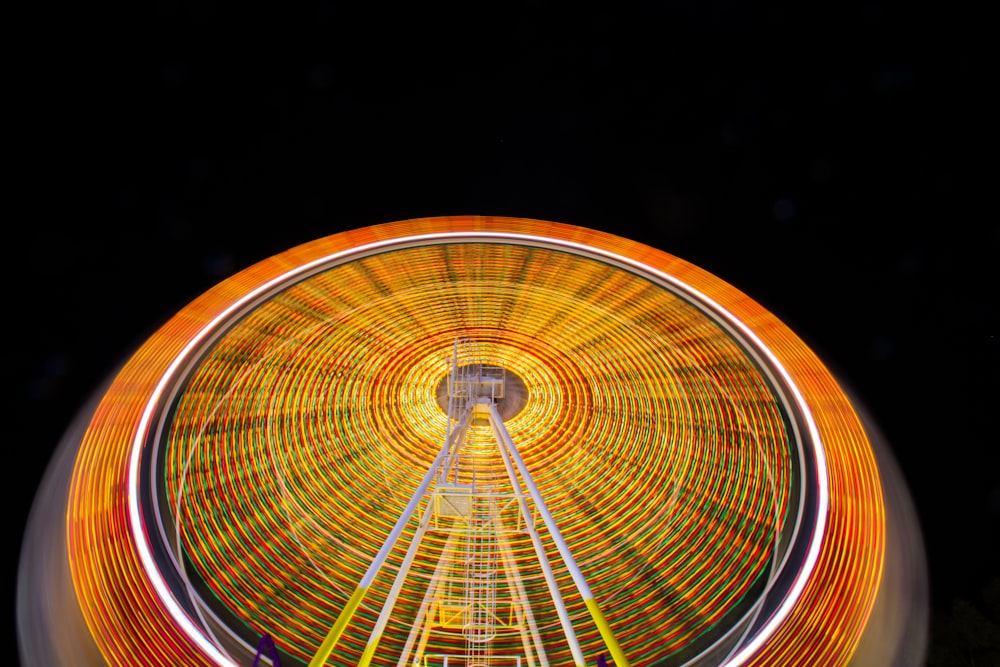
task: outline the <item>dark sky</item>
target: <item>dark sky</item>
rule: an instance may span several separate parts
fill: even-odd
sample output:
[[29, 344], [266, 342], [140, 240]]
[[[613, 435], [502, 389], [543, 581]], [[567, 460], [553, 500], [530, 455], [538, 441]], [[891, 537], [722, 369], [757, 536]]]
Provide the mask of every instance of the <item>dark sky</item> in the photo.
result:
[[357, 9], [330, 2], [296, 2], [279, 14], [215, 2], [154, 2], [151, 17], [100, 7], [100, 15], [67, 16], [41, 37], [48, 45], [20, 98], [26, 149], [13, 193], [29, 200], [12, 223], [21, 238], [7, 240], [9, 385], [20, 491], [13, 494], [14, 521], [21, 527], [53, 446], [87, 396], [164, 320], [227, 275], [295, 245], [348, 228], [420, 216], [478, 214], [531, 217], [593, 227], [648, 243], [697, 264], [748, 293], [797, 331], [861, 399], [887, 436], [915, 498], [929, 558], [933, 605], [944, 610], [956, 596], [973, 598], [999, 570], [1000, 458], [996, 429], [1000, 391], [1000, 304], [995, 273], [1000, 234], [994, 205], [985, 206], [987, 143], [987, 88], [996, 78], [980, 74], [980, 18], [953, 4], [922, 8], [918, 2], [774, 3], [692, 0], [592, 11], [557, 11], [544, 2]]

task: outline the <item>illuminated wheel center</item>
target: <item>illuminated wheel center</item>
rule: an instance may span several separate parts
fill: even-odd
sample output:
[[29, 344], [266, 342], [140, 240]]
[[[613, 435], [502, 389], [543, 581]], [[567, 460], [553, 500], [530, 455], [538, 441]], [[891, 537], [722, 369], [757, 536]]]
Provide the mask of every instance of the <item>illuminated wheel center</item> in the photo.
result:
[[[504, 390], [503, 395], [494, 399], [496, 405], [501, 418], [505, 421], [510, 420], [521, 412], [530, 398], [530, 392], [522, 379], [516, 373], [502, 368], [504, 377]], [[449, 381], [450, 375], [446, 374], [439, 383], [435, 391], [435, 396], [437, 403], [443, 414], [449, 414]]]

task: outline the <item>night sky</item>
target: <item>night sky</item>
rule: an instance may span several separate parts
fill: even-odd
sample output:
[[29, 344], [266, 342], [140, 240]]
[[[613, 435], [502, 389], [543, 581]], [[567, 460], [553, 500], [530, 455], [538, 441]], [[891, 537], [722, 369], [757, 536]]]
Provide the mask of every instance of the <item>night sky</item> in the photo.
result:
[[43, 36], [52, 48], [39, 59], [18, 108], [27, 145], [13, 185], [29, 206], [7, 209], [20, 236], [7, 239], [8, 425], [18, 471], [11, 496], [14, 526], [22, 528], [49, 456], [77, 409], [156, 327], [201, 293], [238, 270], [301, 243], [342, 230], [414, 217], [473, 213], [536, 218], [601, 229], [655, 246], [700, 266], [742, 290], [780, 317], [818, 353], [880, 425], [907, 480], [926, 540], [933, 608], [945, 614], [956, 597], [975, 601], [1000, 568], [1000, 302], [996, 272], [1000, 232], [994, 204], [985, 205], [986, 161], [997, 161], [987, 144], [987, 87], [996, 77], [980, 75], [979, 18], [952, 4], [923, 8], [917, 3], [775, 3], [687, 0], [592, 11], [557, 10], [544, 2], [426, 6], [345, 8], [333, 2], [288, 2], [280, 14], [217, 2], [151, 4], [146, 17], [99, 7], [100, 16], [67, 17]]

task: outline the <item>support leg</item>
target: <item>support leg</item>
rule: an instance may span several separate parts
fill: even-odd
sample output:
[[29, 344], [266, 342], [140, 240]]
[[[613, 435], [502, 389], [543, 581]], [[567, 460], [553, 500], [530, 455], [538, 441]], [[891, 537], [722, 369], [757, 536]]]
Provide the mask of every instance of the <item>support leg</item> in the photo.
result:
[[489, 404], [490, 421], [502, 442], [501, 446], [506, 445], [512, 460], [517, 467], [541, 516], [567, 567], [602, 637], [615, 660], [617, 667], [629, 667], [629, 663], [612, 632], [589, 587], [559, 530], [509, 434], [506, 430], [494, 404]]
[[[310, 663], [308, 667], [322, 667], [332, 652], [357, 608], [367, 593], [375, 576], [399, 538], [400, 535], [427, 491], [438, 469], [447, 458], [452, 442], [448, 440], [429, 468], [423, 479], [366, 572], [361, 581]], [[466, 410], [453, 434], [453, 438], [464, 431], [471, 416], [471, 410]]]

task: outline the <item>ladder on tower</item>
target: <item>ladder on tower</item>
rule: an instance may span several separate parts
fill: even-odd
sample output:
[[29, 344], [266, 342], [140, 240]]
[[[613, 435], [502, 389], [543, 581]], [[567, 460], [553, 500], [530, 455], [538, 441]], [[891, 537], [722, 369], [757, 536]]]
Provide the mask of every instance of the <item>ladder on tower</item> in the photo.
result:
[[496, 597], [496, 580], [499, 561], [499, 547], [497, 539], [498, 519], [493, 498], [489, 494], [473, 498], [473, 510], [469, 520], [469, 528], [466, 541], [465, 584], [465, 615], [463, 631], [466, 641], [467, 667], [490, 667], [491, 642], [497, 634]]

